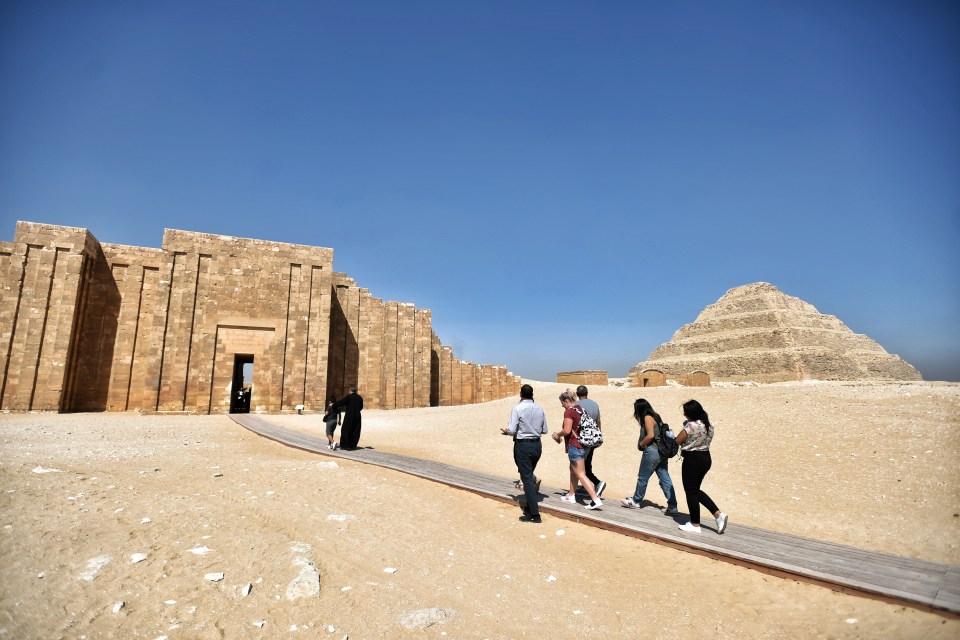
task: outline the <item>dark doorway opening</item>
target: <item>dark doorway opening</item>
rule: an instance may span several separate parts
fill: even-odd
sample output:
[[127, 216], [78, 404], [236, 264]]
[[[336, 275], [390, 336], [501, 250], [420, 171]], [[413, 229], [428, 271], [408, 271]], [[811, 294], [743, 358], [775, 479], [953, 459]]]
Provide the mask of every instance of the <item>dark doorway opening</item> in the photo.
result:
[[246, 354], [235, 354], [231, 392], [230, 413], [249, 413], [251, 404], [254, 356]]

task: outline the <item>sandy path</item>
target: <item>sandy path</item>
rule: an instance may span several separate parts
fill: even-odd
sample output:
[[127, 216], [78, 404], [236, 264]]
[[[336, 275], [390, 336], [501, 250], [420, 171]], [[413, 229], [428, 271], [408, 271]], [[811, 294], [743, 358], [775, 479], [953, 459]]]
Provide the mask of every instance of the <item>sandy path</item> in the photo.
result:
[[[752, 637], [958, 637], [960, 622], [933, 614], [829, 591], [549, 517], [539, 526], [518, 523], [516, 507], [394, 472], [305, 453], [257, 438], [222, 416], [141, 416], [133, 414], [0, 415], [0, 638], [257, 638], [294, 637], [409, 638]], [[960, 385], [849, 385], [835, 384], [692, 389], [649, 389], [646, 394], [668, 421], [678, 423], [677, 406], [690, 396], [700, 399], [723, 430], [715, 442], [716, 464], [705, 487], [736, 521], [944, 562], [957, 563], [958, 444], [956, 411]], [[477, 406], [365, 413], [362, 443], [513, 476], [509, 440], [496, 434], [514, 401], [506, 400]], [[610, 484], [607, 495], [616, 499], [632, 490], [638, 456], [628, 408], [638, 390], [605, 388], [590, 393], [602, 406], [607, 442], [598, 454], [597, 470]], [[289, 585], [311, 564], [319, 574], [320, 594], [290, 601]], [[556, 485], [566, 476], [561, 449], [549, 442], [539, 472]], [[553, 426], [559, 421], [558, 385], [535, 385]], [[309, 430], [320, 427], [318, 416], [280, 416], [275, 420]], [[825, 442], [824, 431], [843, 425], [842, 448]], [[107, 556], [110, 560], [94, 574], [87, 562]], [[220, 583], [204, 579], [205, 574], [223, 572]], [[424, 629], [412, 625], [430, 618], [439, 621]], [[658, 607], [649, 603], [656, 593], [667, 596]], [[663, 503], [655, 485], [646, 497]], [[145, 561], [131, 563], [134, 553], [146, 553]]]

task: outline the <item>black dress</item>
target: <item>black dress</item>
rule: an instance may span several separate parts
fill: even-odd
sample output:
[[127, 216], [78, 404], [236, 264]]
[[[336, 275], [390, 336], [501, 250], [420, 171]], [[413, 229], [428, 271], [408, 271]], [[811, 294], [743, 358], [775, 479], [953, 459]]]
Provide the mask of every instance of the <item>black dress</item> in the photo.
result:
[[351, 450], [356, 448], [360, 439], [361, 429], [361, 413], [363, 406], [363, 400], [361, 396], [355, 392], [349, 394], [334, 404], [332, 409], [345, 408], [345, 414], [342, 421], [340, 445], [342, 449], [346, 449]]

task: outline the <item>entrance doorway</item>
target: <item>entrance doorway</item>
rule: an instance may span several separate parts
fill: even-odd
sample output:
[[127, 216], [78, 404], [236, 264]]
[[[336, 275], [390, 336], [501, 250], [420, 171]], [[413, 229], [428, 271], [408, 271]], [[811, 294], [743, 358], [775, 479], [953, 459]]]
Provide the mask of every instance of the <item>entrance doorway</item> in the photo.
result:
[[235, 354], [231, 392], [230, 413], [249, 413], [251, 404], [254, 356], [249, 354]]

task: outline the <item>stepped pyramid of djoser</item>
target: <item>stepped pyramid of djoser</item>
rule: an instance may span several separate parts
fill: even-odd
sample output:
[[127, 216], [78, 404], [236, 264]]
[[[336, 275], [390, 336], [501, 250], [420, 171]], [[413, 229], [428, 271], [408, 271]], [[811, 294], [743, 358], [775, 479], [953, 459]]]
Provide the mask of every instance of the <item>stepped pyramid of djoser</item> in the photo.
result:
[[760, 282], [730, 289], [721, 299], [705, 308], [694, 322], [679, 329], [668, 342], [655, 349], [649, 357], [631, 370], [632, 376], [646, 369], [657, 369], [670, 376], [679, 376], [698, 369], [709, 373], [712, 380], [772, 382], [812, 379], [821, 380], [922, 380], [920, 373], [900, 357], [890, 354], [868, 336], [854, 333], [835, 316], [821, 314], [809, 303], [784, 293], [771, 284]]

